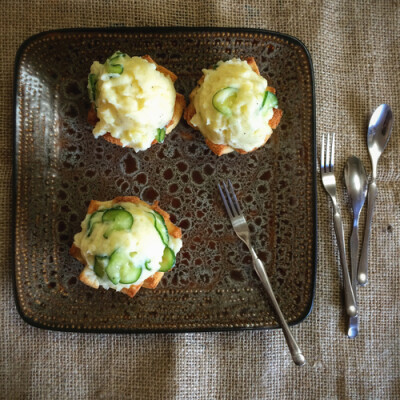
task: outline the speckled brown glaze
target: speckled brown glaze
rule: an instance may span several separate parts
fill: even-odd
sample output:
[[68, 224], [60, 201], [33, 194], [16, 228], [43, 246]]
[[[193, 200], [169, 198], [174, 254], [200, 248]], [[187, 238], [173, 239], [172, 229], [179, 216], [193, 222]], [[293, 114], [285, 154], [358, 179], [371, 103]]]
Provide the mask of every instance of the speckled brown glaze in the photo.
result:
[[[117, 29], [113, 30], [77, 30], [46, 33], [29, 39], [20, 49], [17, 57], [15, 176], [15, 280], [17, 305], [24, 319], [35, 326], [61, 330], [127, 332], [213, 330], [276, 327], [275, 318], [261, 284], [253, 271], [250, 255], [234, 234], [218, 194], [216, 184], [219, 179], [231, 179], [248, 219], [253, 236], [254, 247], [265, 264], [278, 301], [288, 321], [293, 324], [304, 318], [311, 309], [315, 275], [315, 209], [313, 80], [309, 57], [303, 46], [296, 40], [282, 35], [259, 31]], [[284, 113], [281, 123], [265, 147], [248, 155], [230, 154], [218, 159], [207, 147], [201, 135], [182, 121], [163, 143], [139, 153], [94, 139], [86, 119], [89, 106], [86, 87], [89, 68], [94, 60], [103, 61], [117, 49], [132, 55], [148, 55], [177, 74], [176, 90], [187, 97], [202, 74], [201, 68], [232, 57], [254, 56], [262, 74], [276, 90]], [[82, 266], [67, 253], [91, 199], [104, 201], [122, 195], [135, 195], [147, 202], [160, 201], [160, 206], [171, 214], [172, 221], [182, 228], [184, 246], [177, 258], [177, 266], [165, 276], [156, 290], [140, 292], [134, 299], [113, 291], [93, 290], [77, 281]]]

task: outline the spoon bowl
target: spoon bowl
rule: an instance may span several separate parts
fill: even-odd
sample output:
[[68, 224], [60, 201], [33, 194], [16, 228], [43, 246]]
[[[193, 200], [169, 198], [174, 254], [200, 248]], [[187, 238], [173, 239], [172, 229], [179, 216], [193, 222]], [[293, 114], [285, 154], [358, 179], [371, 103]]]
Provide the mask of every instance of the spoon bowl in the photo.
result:
[[367, 141], [368, 149], [372, 163], [373, 169], [373, 175], [376, 179], [376, 169], [378, 161], [386, 146], [390, 138], [392, 130], [393, 120], [393, 115], [390, 106], [386, 104], [381, 104], [374, 112], [371, 117], [368, 128]]
[[358, 219], [358, 217], [363, 206], [366, 198], [368, 185], [368, 181], [365, 169], [360, 159], [354, 156], [348, 157], [345, 167], [344, 174], [345, 178], [345, 182], [348, 193], [351, 200], [354, 217]]

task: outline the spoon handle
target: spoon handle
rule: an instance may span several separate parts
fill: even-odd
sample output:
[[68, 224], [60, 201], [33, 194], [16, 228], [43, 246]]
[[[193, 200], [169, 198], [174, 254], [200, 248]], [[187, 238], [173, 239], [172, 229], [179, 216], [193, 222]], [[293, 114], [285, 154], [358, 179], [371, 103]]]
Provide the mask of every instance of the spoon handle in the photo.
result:
[[368, 189], [367, 208], [367, 214], [362, 247], [360, 259], [358, 267], [358, 280], [359, 284], [363, 286], [367, 284], [368, 268], [369, 239], [371, 231], [372, 219], [375, 202], [377, 195], [377, 188], [376, 181], [373, 177]]

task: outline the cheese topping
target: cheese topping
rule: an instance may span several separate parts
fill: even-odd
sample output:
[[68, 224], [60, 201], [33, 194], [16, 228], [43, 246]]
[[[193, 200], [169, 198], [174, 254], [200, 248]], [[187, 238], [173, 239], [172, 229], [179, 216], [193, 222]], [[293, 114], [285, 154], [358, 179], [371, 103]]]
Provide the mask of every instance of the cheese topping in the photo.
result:
[[[116, 204], [111, 202], [104, 202], [97, 212], [92, 214], [87, 214], [81, 225], [82, 231], [74, 236], [74, 244], [80, 248], [81, 253], [90, 269], [90, 277], [106, 289], [112, 288], [118, 291], [125, 287], [139, 284], [159, 270], [166, 246], [155, 226], [154, 211], [140, 204], [125, 202]], [[123, 261], [119, 270], [125, 268], [125, 264], [131, 268], [137, 269], [139, 278], [130, 283], [112, 282], [111, 260], [116, 252]], [[114, 219], [113, 223], [104, 222], [107, 210], [113, 210], [114, 214], [121, 212], [130, 214], [131, 227], [129, 229], [121, 225], [121, 217], [119, 217], [119, 226]], [[182, 240], [168, 235], [168, 246], [176, 255], [182, 246]], [[105, 270], [103, 274], [96, 273], [96, 258], [107, 260]], [[121, 271], [121, 281], [124, 275]]]
[[155, 69], [156, 65], [140, 57], [133, 57], [117, 52], [103, 64], [96, 61], [91, 65], [88, 88], [92, 99], [95, 103], [98, 121], [93, 131], [93, 135], [97, 138], [107, 133], [120, 140], [124, 146], [132, 147], [136, 151], [145, 150], [149, 148], [156, 137], [158, 129], [163, 129], [172, 119], [175, 104], [176, 92], [172, 80]]
[[204, 81], [200, 86], [193, 100], [196, 111], [190, 122], [195, 126], [199, 128], [203, 135], [213, 143], [227, 145], [233, 148], [251, 151], [258, 147], [262, 146], [271, 134], [272, 130], [268, 123], [273, 115], [273, 107], [262, 107], [265, 94], [268, 83], [266, 79], [254, 72], [247, 62], [235, 59], [224, 62], [218, 62], [215, 69], [204, 69]]

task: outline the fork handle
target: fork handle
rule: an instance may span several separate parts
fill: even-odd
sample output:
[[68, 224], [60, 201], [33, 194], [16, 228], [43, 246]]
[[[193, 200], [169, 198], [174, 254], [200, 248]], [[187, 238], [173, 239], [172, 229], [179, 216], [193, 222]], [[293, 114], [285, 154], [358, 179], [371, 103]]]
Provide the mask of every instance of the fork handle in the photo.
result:
[[352, 317], [357, 315], [357, 308], [354, 293], [352, 288], [346, 256], [345, 251], [344, 232], [343, 225], [340, 213], [336, 209], [333, 217], [335, 232], [338, 244], [339, 250], [342, 269], [344, 288], [344, 293], [345, 309], [348, 316]]
[[305, 364], [305, 358], [302, 353], [288, 326], [279, 306], [273, 291], [264, 266], [261, 260], [257, 256], [253, 248], [249, 246], [252, 257], [254, 267], [256, 272], [267, 292], [269, 298], [277, 315], [278, 321], [282, 329], [293, 360], [296, 365], [301, 366]]

